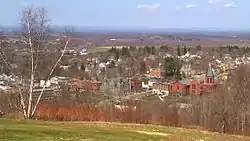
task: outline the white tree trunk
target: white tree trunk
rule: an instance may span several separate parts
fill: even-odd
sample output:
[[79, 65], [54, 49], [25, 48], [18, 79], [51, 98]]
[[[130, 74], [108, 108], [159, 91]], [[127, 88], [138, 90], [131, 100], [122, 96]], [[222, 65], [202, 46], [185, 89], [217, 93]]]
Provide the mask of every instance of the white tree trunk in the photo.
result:
[[246, 114], [244, 112], [242, 115], [241, 127], [241, 131], [243, 135], [245, 131], [245, 126]]
[[20, 100], [23, 112], [24, 116], [24, 118], [26, 118], [27, 120], [28, 116], [26, 110], [25, 111], [26, 108], [24, 100], [23, 95], [20, 88], [19, 87], [20, 99]]
[[[45, 80], [45, 84], [48, 82], [52, 75], [54, 71], [58, 64], [61, 60], [64, 55], [69, 42], [69, 37], [66, 42], [63, 50], [60, 56], [52, 68], [48, 76], [46, 82]], [[43, 85], [42, 91], [41, 91], [39, 96], [32, 111], [31, 116], [34, 116], [35, 113], [38, 105], [40, 101], [44, 91], [46, 85]]]
[[34, 51], [33, 47], [32, 38], [30, 26], [29, 21], [27, 24], [28, 30], [28, 34], [29, 38], [28, 39], [28, 43], [30, 48], [31, 56], [31, 68], [30, 81], [29, 92], [28, 105], [27, 114], [27, 118], [30, 118], [31, 116], [32, 100], [33, 94], [34, 78], [35, 74], [34, 73]]

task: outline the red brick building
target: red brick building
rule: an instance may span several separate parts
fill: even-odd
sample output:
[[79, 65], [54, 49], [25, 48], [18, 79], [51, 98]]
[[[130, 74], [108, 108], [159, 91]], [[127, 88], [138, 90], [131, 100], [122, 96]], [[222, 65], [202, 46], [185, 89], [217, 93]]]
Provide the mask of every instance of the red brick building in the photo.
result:
[[153, 83], [152, 88], [153, 89], [155, 89], [163, 91], [169, 91], [169, 84], [167, 83]]
[[184, 80], [180, 81], [177, 81], [170, 83], [169, 90], [169, 92], [173, 94], [176, 93], [186, 94], [187, 92], [187, 85], [184, 83], [183, 82]]
[[160, 69], [152, 69], [149, 73], [150, 77], [158, 77], [156, 78], [164, 77], [164, 71], [163, 71]]
[[204, 81], [200, 82], [197, 80], [191, 80], [188, 87], [188, 94], [195, 95], [200, 95], [202, 91], [203, 87], [203, 82]]
[[140, 91], [142, 90], [142, 80], [141, 80], [137, 78], [131, 78], [130, 81], [130, 87], [131, 91], [137, 91], [135, 92]]
[[215, 71], [209, 65], [209, 67], [206, 72], [205, 77], [196, 78], [192, 79], [186, 79], [178, 81], [176, 81], [170, 84], [169, 88], [169, 92], [173, 94], [174, 93], [188, 94], [193, 95], [198, 95], [198, 96], [202, 94], [202, 92], [209, 92], [213, 91], [216, 87], [217, 83], [217, 79]]
[[100, 86], [101, 88], [102, 83], [98, 81], [84, 80], [75, 80], [75, 82], [74, 82], [76, 87], [80, 89], [83, 89], [93, 91], [100, 91]]

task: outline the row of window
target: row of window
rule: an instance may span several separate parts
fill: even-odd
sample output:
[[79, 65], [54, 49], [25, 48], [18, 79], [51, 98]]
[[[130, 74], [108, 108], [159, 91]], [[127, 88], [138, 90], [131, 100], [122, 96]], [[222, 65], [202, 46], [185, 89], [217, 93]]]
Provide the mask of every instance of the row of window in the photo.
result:
[[214, 78], [207, 78], [206, 81], [206, 83], [212, 84], [213, 82], [214, 84], [213, 79]]
[[[191, 87], [192, 91], [191, 89], [191, 93], [196, 93], [196, 84], [192, 84]], [[179, 85], [177, 85], [176, 88], [177, 91], [181, 90], [180, 89]], [[172, 91], [172, 86], [170, 86], [170, 91]]]
[[[197, 90], [197, 85], [196, 84], [192, 84], [191, 86], [192, 92], [196, 93], [195, 92], [196, 88]], [[207, 83], [211, 84], [212, 82], [213, 84], [213, 78], [207, 78]], [[178, 91], [180, 90], [180, 86], [178, 84], [176, 87], [177, 92]], [[170, 91], [172, 91], [172, 86], [170, 86]]]

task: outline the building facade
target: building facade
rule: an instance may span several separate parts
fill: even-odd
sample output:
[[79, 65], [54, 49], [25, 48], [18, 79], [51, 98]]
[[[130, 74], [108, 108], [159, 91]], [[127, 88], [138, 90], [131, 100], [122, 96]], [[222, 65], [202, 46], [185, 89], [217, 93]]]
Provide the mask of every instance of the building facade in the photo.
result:
[[102, 83], [98, 81], [84, 80], [75, 80], [75, 86], [80, 89], [88, 90], [93, 91], [100, 91], [100, 86], [101, 88]]

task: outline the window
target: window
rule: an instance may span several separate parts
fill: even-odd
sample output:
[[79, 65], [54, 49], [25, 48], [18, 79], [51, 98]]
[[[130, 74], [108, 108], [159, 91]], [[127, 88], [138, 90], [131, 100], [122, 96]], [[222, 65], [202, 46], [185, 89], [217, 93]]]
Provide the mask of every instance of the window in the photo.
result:
[[206, 80], [207, 83], [210, 83], [210, 79], [208, 77]]
[[213, 83], [213, 78], [210, 78], [210, 83]]
[[177, 85], [177, 91], [179, 91], [179, 85]]
[[196, 84], [193, 84], [191, 85], [192, 89], [196, 89]]

